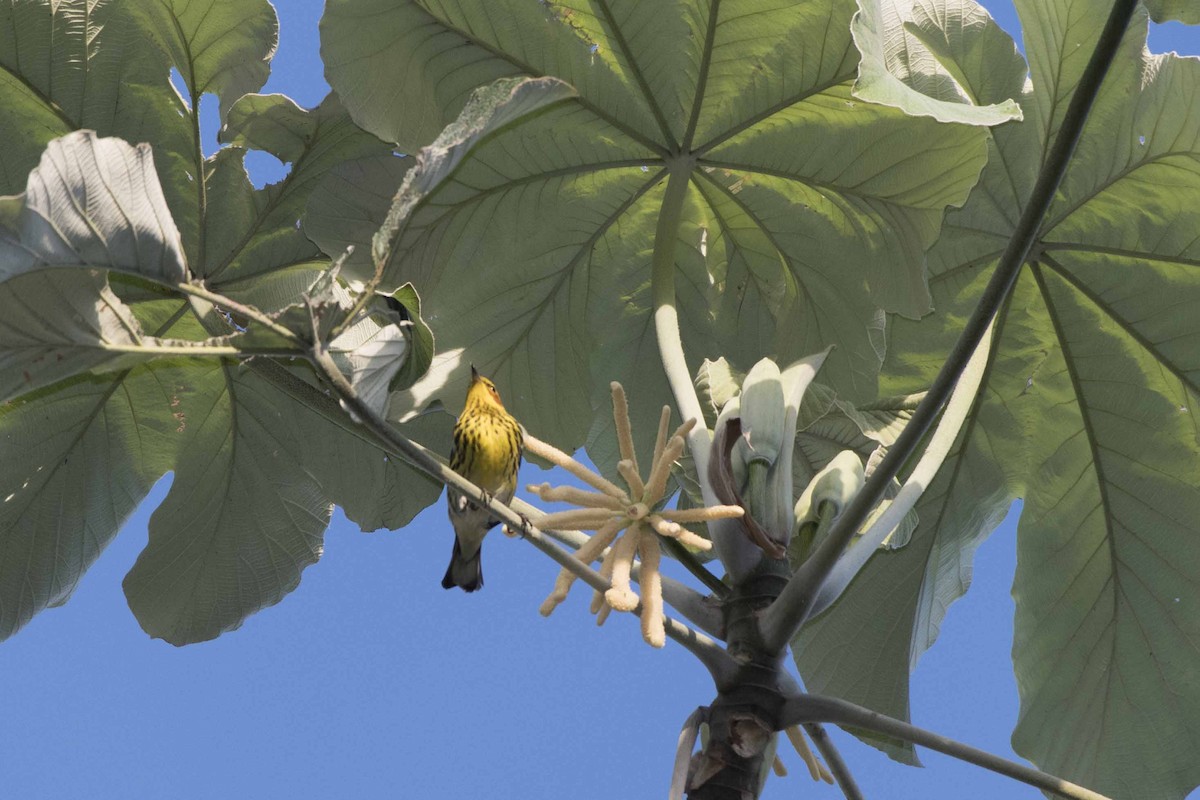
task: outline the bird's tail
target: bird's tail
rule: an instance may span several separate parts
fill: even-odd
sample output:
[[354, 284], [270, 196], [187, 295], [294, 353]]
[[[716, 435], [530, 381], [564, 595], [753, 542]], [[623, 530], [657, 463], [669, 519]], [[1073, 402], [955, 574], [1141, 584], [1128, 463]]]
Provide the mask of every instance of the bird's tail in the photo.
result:
[[478, 548], [472, 556], [468, 557], [463, 555], [461, 547], [457, 537], [455, 537], [451, 561], [442, 582], [443, 588], [450, 589], [457, 586], [467, 592], [473, 592], [483, 587], [483, 580], [481, 564], [481, 557], [482, 547]]

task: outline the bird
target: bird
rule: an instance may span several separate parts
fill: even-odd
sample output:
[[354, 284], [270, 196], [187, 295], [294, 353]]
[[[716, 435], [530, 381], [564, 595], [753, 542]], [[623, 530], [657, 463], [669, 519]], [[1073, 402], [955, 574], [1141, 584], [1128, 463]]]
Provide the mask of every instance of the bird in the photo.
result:
[[[495, 384], [471, 366], [471, 380], [464, 407], [453, 429], [453, 444], [449, 465], [454, 471], [478, 486], [489, 496], [505, 504], [514, 496], [523, 443], [522, 427], [504, 407]], [[441, 584], [446, 589], [457, 587], [471, 593], [482, 587], [481, 546], [486, 533], [499, 522], [489, 511], [452, 487], [447, 488], [449, 518], [456, 534], [450, 563]]]

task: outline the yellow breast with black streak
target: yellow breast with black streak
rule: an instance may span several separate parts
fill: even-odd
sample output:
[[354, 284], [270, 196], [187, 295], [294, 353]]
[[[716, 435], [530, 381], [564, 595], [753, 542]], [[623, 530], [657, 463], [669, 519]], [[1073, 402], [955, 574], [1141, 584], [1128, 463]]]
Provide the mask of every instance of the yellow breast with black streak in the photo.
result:
[[503, 501], [510, 499], [515, 490], [522, 449], [522, 431], [515, 418], [505, 410], [495, 386], [490, 380], [474, 373], [463, 411], [454, 427], [454, 446], [450, 460], [450, 468]]
[[473, 409], [467, 407], [454, 428], [454, 447], [450, 463], [452, 469], [490, 493], [502, 495], [514, 491], [522, 446], [521, 428], [514, 418], [502, 409], [482, 408]]

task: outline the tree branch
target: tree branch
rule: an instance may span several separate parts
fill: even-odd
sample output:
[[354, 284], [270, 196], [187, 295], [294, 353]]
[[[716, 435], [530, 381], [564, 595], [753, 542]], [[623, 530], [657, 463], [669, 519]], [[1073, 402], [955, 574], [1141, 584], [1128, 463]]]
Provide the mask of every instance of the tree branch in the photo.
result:
[[[227, 344], [211, 344], [199, 341], [159, 340], [157, 344], [128, 345], [105, 343], [96, 348], [106, 352], [158, 357], [185, 356], [219, 358], [236, 358], [247, 359], [256, 357], [301, 358], [306, 357], [306, 350], [280, 347], [239, 347]], [[225, 341], [224, 337], [219, 337], [214, 341]]]
[[[413, 465], [443, 483], [451, 486], [491, 512], [494, 517], [514, 529], [522, 532], [522, 537], [595, 589], [603, 592], [610, 588], [610, 582], [574, 556], [561, 548], [509, 506], [500, 502], [429, 454], [426, 450], [398, 432], [361, 399], [321, 344], [317, 343], [310, 351], [309, 358], [320, 374], [328, 381], [351, 414], [376, 436], [396, 449]], [[718, 685], [724, 685], [736, 671], [737, 665], [729, 655], [713, 640], [668, 617], [664, 620], [666, 634], [692, 652], [708, 670]]]
[[[910, 420], [862, 489], [847, 506], [832, 528], [830, 534], [811, 559], [813, 566], [805, 575], [810, 584], [804, 591], [811, 596], [818, 592], [850, 539], [882, 497], [886, 488], [915, 451], [937, 417], [985, 332], [1009, 293], [1031, 249], [1051, 202], [1064, 175], [1098, 91], [1137, 4], [1137, 0], [1115, 0], [1107, 22], [1076, 89], [1034, 189], [991, 279], [946, 361]], [[781, 647], [796, 631], [776, 620], [772, 626], [772, 641]], [[802, 610], [788, 612], [788, 624], [804, 617]], [[788, 593], [793, 603], [798, 591]]]
[[973, 405], [983, 379], [990, 354], [993, 326], [989, 325], [954, 388], [944, 413], [919, 462], [889, 506], [854, 545], [844, 552], [845, 543], [853, 534], [853, 528], [839, 528], [840, 519], [834, 523], [829, 534], [813, 554], [793, 575], [777, 599], [763, 613], [760, 623], [764, 642], [769, 649], [782, 650], [806, 620], [822, 612], [838, 598], [890, 533], [896, 528], [932, 482], [958, 437]]
[[[398, 458], [417, 469], [423, 469], [405, 451], [401, 450], [389, 438], [383, 438], [361, 424], [356, 424], [338, 405], [337, 401], [313, 385], [298, 378], [271, 360], [258, 359], [250, 361], [250, 368], [284, 392], [352, 435], [376, 447], [390, 456]], [[725, 639], [724, 622], [720, 610], [692, 588], [666, 576], [661, 576], [663, 599], [684, 617], [709, 635], [721, 640]], [[573, 530], [543, 530], [544, 535], [576, 550], [589, 538], [585, 533]], [[546, 512], [519, 498], [514, 498], [510, 504], [513, 509], [531, 519], [536, 519]], [[426, 459], [445, 465], [444, 457], [411, 440], [407, 440], [410, 447], [424, 454]], [[631, 573], [636, 580], [639, 576], [640, 566], [635, 562]]]
[[790, 698], [784, 705], [782, 724], [809, 724], [815, 722], [829, 722], [844, 727], [863, 728], [926, 747], [1006, 776], [1071, 800], [1111, 800], [1105, 796], [1060, 778], [1003, 758], [957, 741], [840, 699], [807, 694]]

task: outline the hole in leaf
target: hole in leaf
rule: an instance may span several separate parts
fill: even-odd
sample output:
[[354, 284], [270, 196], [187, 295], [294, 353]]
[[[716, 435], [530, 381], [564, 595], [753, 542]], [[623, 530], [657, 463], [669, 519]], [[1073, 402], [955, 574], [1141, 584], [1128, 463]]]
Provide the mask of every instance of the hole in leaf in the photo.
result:
[[251, 150], [246, 153], [245, 160], [245, 166], [251, 182], [255, 187], [260, 189], [269, 184], [275, 183], [286, 177], [290, 170], [291, 164], [283, 162], [273, 155], [264, 151], [256, 150]]
[[170, 83], [177, 92], [182, 100], [186, 108], [190, 111], [190, 93], [180, 71], [173, 66], [170, 70]]
[[221, 126], [219, 103], [215, 95], [205, 94], [200, 97], [199, 110], [199, 125], [201, 150], [206, 158], [212, 155], [221, 147], [216, 137]]

